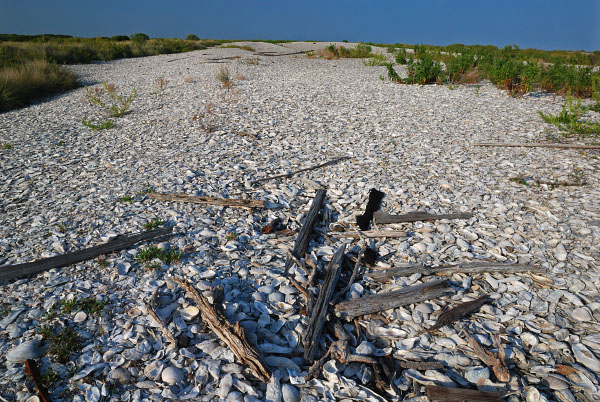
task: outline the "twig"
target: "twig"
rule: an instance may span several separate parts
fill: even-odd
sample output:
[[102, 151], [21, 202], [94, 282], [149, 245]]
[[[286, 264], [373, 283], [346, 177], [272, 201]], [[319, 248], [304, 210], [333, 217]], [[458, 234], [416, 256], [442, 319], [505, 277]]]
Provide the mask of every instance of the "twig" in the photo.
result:
[[341, 297], [348, 291], [354, 282], [358, 273], [358, 268], [362, 258], [363, 252], [362, 250], [359, 254], [353, 269], [353, 271], [347, 285], [342, 289], [332, 298], [331, 303], [336, 304], [340, 297]]
[[349, 157], [340, 157], [321, 164], [312, 166], [295, 171], [289, 173], [258, 179], [250, 183], [253, 185], [262, 182], [280, 178], [288, 178], [300, 173], [307, 171], [314, 170], [323, 167], [335, 164], [345, 160], [349, 159]]
[[172, 347], [176, 349], [178, 344], [176, 339], [163, 322], [161, 318], [155, 312], [150, 304], [151, 303], [146, 303], [146, 308], [148, 313], [158, 324], [160, 330], [170, 343]]
[[25, 373], [31, 377], [38, 391], [38, 396], [42, 402], [50, 402], [50, 399], [48, 391], [42, 384], [40, 372], [35, 361], [31, 359], [27, 359], [25, 362], [25, 367], [24, 369]]
[[58, 268], [72, 264], [92, 259], [104, 254], [109, 254], [123, 249], [130, 248], [134, 245], [143, 241], [170, 235], [172, 231], [172, 227], [165, 227], [152, 230], [133, 235], [120, 236], [100, 245], [48, 258], [41, 259], [33, 262], [13, 265], [0, 266], [0, 280], [7, 280], [41, 272], [54, 268]]
[[567, 149], [571, 148], [576, 149], [600, 149], [600, 145], [591, 145], [569, 144], [557, 144], [535, 143], [475, 143], [472, 145], [476, 146], [505, 147], [534, 147], [557, 148], [563, 148]]
[[429, 370], [438, 370], [443, 369], [444, 365], [443, 362], [437, 361], [416, 361], [400, 360], [399, 363], [401, 368], [409, 369], [413, 369], [422, 371]]
[[266, 203], [262, 200], [238, 199], [231, 199], [202, 196], [195, 196], [183, 194], [153, 193], [148, 193], [148, 198], [164, 201], [186, 202], [191, 203], [215, 205], [221, 206], [245, 208], [264, 208]]
[[175, 278], [174, 281], [185, 290], [189, 297], [195, 300], [201, 312], [203, 320], [232, 351], [242, 364], [248, 365], [257, 377], [264, 382], [270, 381], [271, 373], [259, 351], [254, 348], [247, 340], [244, 329], [237, 323], [233, 325], [223, 316], [221, 309], [217, 309], [212, 305], [208, 301], [205, 297], [196, 290], [194, 286], [185, 279]]

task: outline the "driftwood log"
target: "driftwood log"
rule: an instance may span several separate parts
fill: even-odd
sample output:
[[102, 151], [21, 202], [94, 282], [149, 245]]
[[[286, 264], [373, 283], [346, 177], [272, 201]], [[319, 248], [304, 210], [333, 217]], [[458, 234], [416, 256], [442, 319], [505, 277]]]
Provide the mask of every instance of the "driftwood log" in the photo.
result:
[[368, 230], [370, 231], [350, 232], [351, 231], [343, 232], [332, 232], [330, 233], [332, 237], [352, 238], [358, 239], [365, 238], [400, 238], [408, 236], [405, 231], [390, 230]]
[[446, 280], [435, 280], [425, 283], [411, 286], [385, 293], [366, 296], [341, 302], [335, 305], [335, 312], [338, 317], [342, 317], [349, 318], [399, 307], [410, 304], [417, 303], [445, 295], [451, 291], [451, 289]]
[[249, 208], [264, 208], [266, 203], [262, 200], [240, 199], [230, 199], [202, 196], [195, 196], [184, 194], [153, 193], [152, 193], [148, 193], [148, 198], [164, 201], [185, 202], [190, 203], [214, 205], [230, 207]]
[[314, 359], [318, 346], [318, 341], [327, 316], [329, 303], [334, 294], [335, 288], [340, 276], [344, 257], [345, 245], [342, 245], [335, 253], [328, 265], [325, 279], [320, 289], [319, 294], [311, 313], [307, 327], [304, 332], [303, 336], [304, 356], [304, 361], [311, 363]]
[[251, 345], [247, 339], [243, 328], [237, 323], [233, 325], [227, 321], [220, 308], [216, 308], [201, 294], [196, 289], [191, 283], [184, 279], [175, 278], [175, 280], [197, 304], [200, 310], [201, 316], [203, 320], [232, 351], [241, 363], [249, 366], [258, 379], [268, 383], [271, 376], [271, 372], [259, 352]]
[[349, 157], [341, 157], [326, 162], [321, 164], [316, 165], [294, 171], [289, 173], [278, 175], [263, 178], [255, 180], [250, 184], [254, 185], [258, 183], [275, 179], [282, 178], [288, 178], [300, 173], [307, 171], [314, 170], [323, 167], [335, 164], [345, 160], [349, 159]]
[[479, 310], [484, 304], [488, 303], [491, 299], [486, 295], [484, 295], [472, 301], [462, 303], [455, 307], [448, 310], [444, 311], [439, 315], [437, 320], [435, 324], [428, 329], [429, 332], [450, 324], [456, 321], [465, 317], [474, 312]]
[[492, 147], [536, 147], [553, 148], [576, 149], [600, 149], [600, 145], [571, 144], [533, 143], [475, 143], [472, 145], [483, 147], [483, 146]]
[[401, 215], [391, 215], [385, 212], [378, 211], [374, 213], [374, 221], [378, 224], [386, 224], [399, 223], [423, 221], [447, 219], [449, 220], [456, 219], [469, 219], [474, 215], [471, 213], [465, 213], [443, 214], [439, 215], [419, 212], [413, 212]]
[[457, 265], [446, 265], [435, 267], [421, 265], [405, 267], [396, 267], [388, 269], [366, 273], [365, 275], [376, 281], [384, 281], [392, 277], [399, 276], [409, 276], [419, 272], [425, 275], [450, 275], [456, 273], [461, 273], [470, 274], [499, 272], [504, 273], [539, 272], [545, 271], [542, 267], [526, 264], [495, 263], [491, 262], [471, 262], [469, 263], [461, 263]]
[[[296, 239], [292, 253], [294, 257], [298, 259], [303, 257], [307, 250], [312, 236], [312, 233], [317, 222], [318, 215], [326, 196], [326, 189], [318, 189], [312, 202], [311, 206], [300, 231]], [[284, 275], [286, 275], [294, 263], [292, 258], [288, 257], [285, 266]]]
[[104, 254], [107, 254], [124, 249], [129, 248], [140, 242], [170, 235], [172, 231], [172, 227], [165, 227], [152, 230], [133, 235], [119, 236], [103, 244], [96, 246], [48, 258], [41, 259], [33, 262], [13, 265], [0, 266], [0, 280], [8, 280], [20, 277], [45, 271], [54, 268], [58, 268], [72, 264], [92, 259]]
[[472, 402], [503, 402], [503, 394], [491, 392], [468, 389], [455, 388], [439, 386], [429, 385], [425, 387], [427, 395], [432, 402], [463, 402], [467, 401]]

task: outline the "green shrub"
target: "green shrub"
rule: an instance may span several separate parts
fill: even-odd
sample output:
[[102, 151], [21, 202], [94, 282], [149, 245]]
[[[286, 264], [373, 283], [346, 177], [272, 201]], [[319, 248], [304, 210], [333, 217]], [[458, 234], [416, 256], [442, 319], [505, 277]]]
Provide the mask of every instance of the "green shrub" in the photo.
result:
[[393, 63], [387, 63], [386, 66], [388, 73], [388, 78], [393, 82], [402, 82], [401, 78], [400, 77], [395, 70], [393, 66]]
[[421, 53], [421, 59], [417, 61], [411, 61], [407, 64], [408, 72], [408, 76], [405, 82], [409, 84], [418, 84], [423, 85], [446, 81], [446, 76], [440, 63], [434, 60], [429, 53]]
[[189, 34], [186, 36], [186, 40], [197, 41], [201, 39], [196, 35], [194, 34]]
[[117, 35], [110, 38], [111, 40], [119, 42], [131, 40], [130, 39], [128, 36], [124, 35]]
[[554, 125], [564, 132], [566, 137], [573, 134], [590, 135], [600, 135], [600, 123], [592, 122], [581, 118], [586, 109], [581, 104], [580, 98], [576, 101], [568, 94], [559, 115], [545, 114], [540, 111], [538, 112], [540, 116], [546, 122]]
[[95, 131], [99, 130], [103, 130], [107, 129], [114, 128], [114, 123], [110, 120], [101, 121], [98, 123], [93, 123], [92, 120], [85, 120], [85, 119], [81, 121], [83, 125]]
[[401, 48], [396, 55], [395, 62], [396, 60], [396, 63], [403, 65], [407, 64], [406, 51], [404, 48]]
[[141, 43], [149, 40], [150, 39], [148, 35], [144, 33], [137, 33], [130, 35], [129, 39], [133, 42]]
[[466, 52], [452, 58], [446, 64], [446, 70], [448, 74], [450, 81], [454, 82], [458, 82], [464, 74], [465, 74], [476, 66], [476, 59], [474, 55], [470, 52]]
[[[88, 95], [88, 98], [91, 104], [100, 106], [101, 108], [106, 110], [111, 117], [120, 117], [127, 113], [131, 104], [137, 95], [137, 90], [134, 88], [133, 92], [126, 98], [116, 92], [116, 87], [112, 84], [103, 83], [103, 89], [95, 88], [90, 89], [89, 87], [85, 86], [86, 91]], [[106, 94], [111, 102], [110, 107], [104, 99], [104, 94]]]

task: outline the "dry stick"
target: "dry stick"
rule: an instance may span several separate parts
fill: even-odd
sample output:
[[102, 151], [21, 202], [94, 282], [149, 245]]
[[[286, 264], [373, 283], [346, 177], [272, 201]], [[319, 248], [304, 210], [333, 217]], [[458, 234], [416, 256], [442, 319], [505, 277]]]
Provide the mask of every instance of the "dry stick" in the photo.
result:
[[262, 52], [257, 52], [255, 53], [256, 55], [272, 57], [280, 56], [284, 56], [301, 54], [305, 54], [309, 51], [295, 51], [297, 52], [282, 53]]
[[374, 217], [375, 223], [380, 224], [402, 223], [407, 222], [411, 222], [446, 219], [450, 220], [455, 219], [470, 219], [474, 215], [471, 213], [440, 214], [432, 214], [416, 212], [400, 215], [391, 215], [385, 212], [375, 212]]
[[542, 267], [525, 264], [514, 264], [487, 262], [472, 262], [470, 263], [463, 263], [456, 265], [445, 265], [436, 267], [432, 267], [421, 265], [410, 267], [396, 267], [389, 269], [367, 273], [366, 276], [376, 281], [383, 281], [396, 276], [409, 276], [417, 273], [421, 273], [425, 275], [450, 275], [456, 273], [474, 274], [488, 272], [514, 273], [527, 272], [541, 272], [545, 271]]
[[245, 208], [264, 208], [266, 203], [262, 200], [240, 199], [230, 199], [202, 196], [195, 196], [183, 194], [153, 193], [149, 193], [148, 196], [151, 199], [155, 199], [163, 201], [188, 202], [189, 203], [205, 204], [221, 206]]
[[228, 322], [221, 312], [208, 302], [206, 298], [196, 290], [194, 286], [184, 279], [174, 278], [175, 282], [185, 290], [189, 297], [195, 300], [201, 312], [202, 319], [232, 351], [242, 364], [250, 366], [256, 377], [265, 382], [269, 381], [272, 373], [264, 361], [259, 351], [254, 348], [247, 340], [244, 329], [237, 323], [234, 325]]
[[28, 359], [25, 362], [25, 367], [24, 369], [25, 373], [31, 377], [38, 391], [38, 395], [41, 402], [50, 402], [50, 398], [47, 389], [43, 386], [39, 369], [35, 361], [36, 360]]
[[[292, 253], [298, 258], [306, 253], [311, 239], [313, 230], [316, 224], [319, 212], [326, 196], [326, 189], [318, 189], [312, 202], [311, 206], [300, 231], [296, 239]], [[286, 276], [289, 270], [295, 262], [292, 259], [288, 257], [285, 265], [284, 276]]]
[[387, 230], [371, 230], [369, 231], [363, 231], [359, 233], [355, 232], [333, 232], [330, 234], [334, 237], [352, 238], [357, 239], [361, 239], [361, 235], [365, 238], [400, 238], [408, 236], [405, 231]]
[[335, 290], [335, 287], [339, 279], [344, 257], [345, 245], [342, 245], [335, 253], [328, 265], [325, 279], [322, 285], [316, 302], [314, 308], [311, 313], [307, 327], [304, 332], [302, 341], [304, 349], [303, 361], [312, 362], [318, 347], [318, 341], [327, 316], [329, 303]]
[[341, 162], [341, 161], [349, 159], [349, 157], [340, 157], [321, 164], [302, 169], [285, 174], [284, 174], [258, 179], [250, 183], [253, 185], [262, 182], [280, 178], [286, 178], [291, 177], [299, 173], [312, 170], [331, 165]]
[[479, 310], [483, 305], [490, 301], [489, 297], [486, 294], [472, 301], [462, 303], [455, 307], [443, 312], [439, 315], [437, 320], [435, 324], [427, 330], [429, 332], [442, 327], [450, 324], [456, 321], [465, 317], [474, 312]]
[[[472, 348], [474, 352], [483, 363], [492, 368], [498, 380], [502, 382], [509, 382], [510, 376], [504, 358], [505, 353], [498, 337], [496, 337], [498, 344], [499, 355], [497, 355], [484, 349], [473, 336], [464, 331], [468, 343]], [[502, 354], [502, 359], [498, 356]]]
[[426, 362], [419, 361], [399, 360], [400, 367], [407, 369], [413, 369], [422, 371], [429, 370], [436, 370], [443, 369], [444, 365], [443, 362], [437, 361], [424, 361]]
[[109, 254], [124, 249], [129, 248], [140, 242], [169, 235], [173, 232], [171, 227], [166, 227], [143, 232], [138, 234], [119, 236], [103, 244], [96, 246], [48, 258], [41, 259], [33, 262], [13, 265], [0, 266], [0, 280], [8, 280], [20, 277], [45, 271], [54, 268], [58, 268], [72, 264], [92, 259], [104, 254]]
[[341, 297], [348, 291], [354, 282], [358, 273], [358, 269], [364, 252], [362, 250], [360, 254], [359, 254], [354, 266], [353, 271], [347, 285], [342, 289], [331, 299], [331, 303], [335, 304], [339, 299]]
[[480, 146], [503, 147], [534, 147], [557, 148], [563, 148], [567, 149], [571, 148], [574, 149], [600, 149], [600, 145], [591, 145], [569, 144], [556, 144], [534, 143], [474, 143], [473, 146]]
[[503, 394], [499, 393], [484, 391], [439, 386], [427, 385], [426, 388], [427, 395], [431, 401], [440, 402], [462, 402], [466, 401], [473, 402], [503, 402]]
[[148, 313], [158, 324], [160, 330], [167, 339], [171, 344], [173, 348], [177, 348], [177, 340], [173, 335], [168, 329], [160, 317], [156, 313], [153, 309], [150, 303], [146, 303], [146, 308]]
[[367, 296], [349, 300], [338, 303], [335, 307], [335, 312], [338, 317], [354, 317], [399, 307], [410, 304], [421, 302], [446, 295], [451, 289], [446, 280], [436, 280], [425, 283], [406, 287], [395, 291]]

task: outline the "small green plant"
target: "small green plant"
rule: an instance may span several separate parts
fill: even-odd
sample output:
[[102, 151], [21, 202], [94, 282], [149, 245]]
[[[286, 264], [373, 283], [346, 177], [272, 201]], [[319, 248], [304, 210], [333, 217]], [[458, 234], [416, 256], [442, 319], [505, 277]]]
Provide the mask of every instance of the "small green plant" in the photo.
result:
[[238, 239], [238, 235], [235, 232], [231, 231], [226, 234], [225, 238], [227, 241], [227, 242], [231, 241], [236, 240]]
[[12, 144], [10, 143], [5, 143], [3, 147], [6, 150], [10, 150], [12, 148]]
[[395, 70], [393, 64], [394, 63], [387, 63], [386, 66], [388, 74], [388, 78], [393, 82], [398, 82], [398, 83], [402, 82], [401, 78]]
[[61, 140], [56, 144], [59, 146], [64, 146], [65, 144], [66, 143], [62, 140]]
[[58, 231], [61, 233], [66, 233], [67, 229], [67, 227], [65, 223], [59, 223], [57, 227]]
[[155, 218], [145, 223], [143, 226], [146, 230], [150, 230], [155, 229], [163, 225], [164, 223], [165, 222], [157, 218]]
[[406, 51], [404, 48], [400, 48], [397, 54], [395, 59], [396, 61], [396, 63], [403, 65], [407, 64]]
[[480, 93], [480, 86], [476, 86], [475, 89], [475, 95], [478, 97]]
[[105, 268], [108, 266], [108, 263], [106, 259], [104, 258], [100, 258], [100, 257], [96, 260], [100, 267]]
[[186, 40], [191, 41], [197, 41], [201, 39], [197, 36], [198, 35], [193, 34], [189, 34], [186, 36]]
[[363, 60], [363, 64], [366, 66], [385, 66], [389, 63], [388, 59], [385, 55], [377, 54], [373, 54], [370, 58]]
[[70, 314], [74, 311], [84, 311], [95, 316], [99, 316], [104, 308], [109, 302], [105, 300], [99, 301], [91, 297], [82, 299], [74, 298], [71, 300], [65, 300], [60, 303], [60, 307], [62, 312], [66, 314]]
[[97, 124], [93, 123], [92, 120], [84, 120], [86, 119], [82, 120], [82, 124], [86, 127], [91, 129], [95, 131], [100, 130], [102, 130], [114, 128], [114, 123], [110, 120], [101, 121]]
[[69, 357], [79, 349], [82, 342], [79, 336], [72, 327], [64, 327], [61, 329], [55, 329], [49, 326], [44, 326], [40, 328], [39, 332], [42, 336], [45, 342], [49, 343], [48, 355], [55, 357], [57, 361], [64, 364], [69, 361]]
[[170, 249], [166, 251], [156, 246], [152, 245], [141, 249], [135, 257], [135, 261], [140, 262], [150, 262], [155, 259], [158, 259], [162, 261], [167, 264], [171, 264], [172, 263], [181, 260], [182, 254], [179, 250], [175, 249]]
[[[97, 105], [106, 110], [111, 117], [120, 117], [127, 113], [133, 101], [137, 96], [137, 90], [134, 88], [132, 93], [126, 98], [116, 92], [116, 88], [114, 85], [103, 82], [103, 88], [90, 88], [86, 86], [85, 87], [90, 103], [94, 105]], [[109, 106], [103, 99], [103, 94], [106, 93], [110, 100], [111, 105]]]
[[379, 79], [383, 82], [385, 81], [385, 77], [383, 75], [379, 75]]
[[138, 196], [142, 196], [146, 194], [149, 194], [154, 192], [154, 189], [152, 185], [148, 183], [145, 183], [143, 189], [138, 192], [137, 194]]
[[217, 80], [221, 83], [222, 87], [227, 91], [228, 91], [232, 88], [234, 84], [230, 75], [229, 70], [225, 67], [221, 67], [218, 72], [216, 76]]
[[116, 199], [118, 200], [116, 201], [120, 202], [124, 202], [133, 203], [135, 201], [134, 198], [129, 195], [125, 195]]
[[580, 99], [575, 100], [569, 95], [567, 95], [561, 111], [558, 115], [548, 114], [538, 111], [538, 113], [542, 119], [546, 122], [554, 125], [564, 132], [564, 136], [569, 136], [574, 134], [587, 135], [600, 135], [600, 123], [584, 120], [581, 117], [585, 111], [585, 107], [582, 107]]
[[55, 384], [59, 381], [61, 380], [60, 375], [51, 368], [53, 367], [48, 367], [44, 373], [41, 377], [41, 380], [42, 384], [45, 388], [50, 389], [54, 388]]

